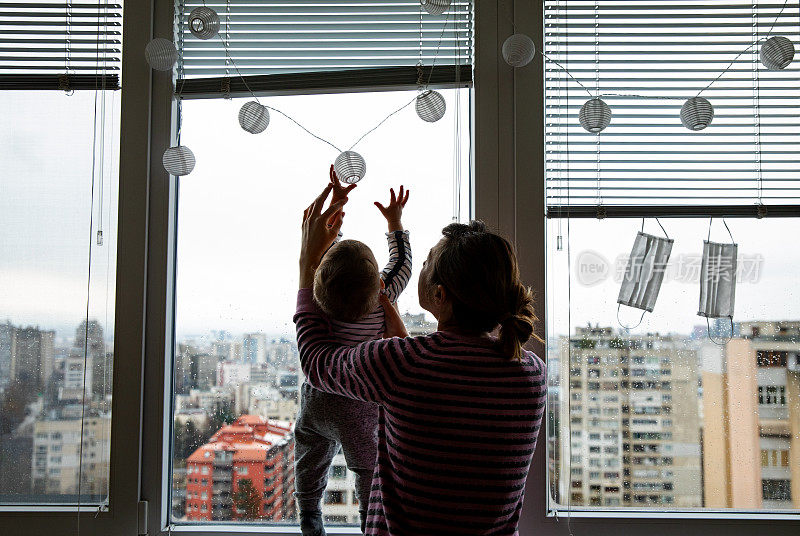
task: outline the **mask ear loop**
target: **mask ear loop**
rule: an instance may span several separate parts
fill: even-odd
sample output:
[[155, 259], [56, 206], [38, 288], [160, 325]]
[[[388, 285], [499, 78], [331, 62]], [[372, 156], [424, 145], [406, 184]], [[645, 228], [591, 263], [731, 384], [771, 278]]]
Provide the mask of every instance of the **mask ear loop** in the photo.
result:
[[710, 327], [710, 322], [708, 317], [706, 317], [707, 323], [707, 334], [709, 339], [715, 344], [721, 347], [723, 347], [729, 342], [733, 339], [733, 335], [734, 329], [733, 323], [732, 316], [729, 316], [730, 326], [731, 327], [730, 332], [730, 336], [725, 340], [721, 342], [717, 342], [711, 334]]
[[[670, 239], [670, 238], [664, 227], [660, 222], [660, 220], [656, 217], [654, 217], [654, 218], [658, 224], [664, 234], [665, 238]], [[642, 218], [641, 232], [644, 232], [644, 228], [645, 218]]]
[[638, 323], [632, 326], [629, 326], [622, 323], [619, 316], [620, 310], [622, 304], [618, 303], [617, 318], [618, 324], [622, 327], [629, 330], [637, 328], [642, 322], [643, 320], [644, 314], [648, 311], [644, 310], [643, 310], [639, 320]]
[[[722, 219], [723, 223], [725, 227], [728, 232], [731, 239], [731, 243], [735, 244], [735, 240], [732, 235], [732, 233], [725, 219], [723, 217]], [[710, 217], [709, 224], [707, 240], [709, 243], [710, 241], [711, 225], [712, 225], [713, 217]]]

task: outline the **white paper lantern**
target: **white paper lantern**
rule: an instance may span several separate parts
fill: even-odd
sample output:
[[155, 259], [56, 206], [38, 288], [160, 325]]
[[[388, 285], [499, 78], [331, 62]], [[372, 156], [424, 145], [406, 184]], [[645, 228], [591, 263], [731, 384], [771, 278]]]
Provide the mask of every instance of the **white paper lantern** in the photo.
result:
[[188, 147], [180, 145], [169, 147], [164, 153], [162, 159], [163, 165], [167, 172], [175, 176], [182, 176], [190, 174], [195, 166], [196, 161], [193, 153]]
[[334, 169], [338, 179], [346, 183], [351, 184], [359, 182], [364, 176], [366, 172], [366, 166], [365, 161], [359, 153], [347, 150], [341, 153], [336, 159], [334, 163]]
[[772, 36], [761, 46], [760, 53], [760, 58], [763, 65], [770, 70], [780, 70], [785, 68], [792, 62], [795, 52], [794, 45], [789, 39], [783, 36]]
[[239, 123], [242, 129], [253, 134], [257, 134], [263, 132], [269, 124], [270, 120], [269, 110], [264, 106], [255, 101], [248, 101], [240, 109], [238, 117]]
[[502, 45], [502, 55], [505, 61], [511, 66], [516, 68], [525, 66], [532, 61], [535, 55], [535, 46], [533, 40], [527, 35], [520, 33], [515, 33], [507, 38]]
[[682, 123], [687, 129], [695, 131], [703, 130], [712, 122], [714, 115], [713, 107], [707, 99], [700, 97], [694, 97], [687, 100], [683, 105], [680, 112], [680, 118]]
[[600, 132], [609, 126], [611, 118], [611, 111], [608, 105], [600, 98], [594, 98], [587, 101], [581, 108], [579, 114], [579, 120], [582, 127], [589, 132], [596, 133]]
[[444, 116], [446, 109], [446, 102], [443, 96], [438, 92], [431, 90], [426, 90], [418, 95], [416, 99], [415, 107], [417, 115], [423, 120], [427, 122], [435, 122], [439, 120]]
[[433, 15], [440, 15], [444, 13], [449, 7], [451, 3], [451, 0], [420, 0], [421, 5], [426, 12]]
[[172, 41], [162, 38], [155, 38], [148, 43], [145, 48], [145, 57], [148, 63], [154, 70], [165, 71], [171, 70], [173, 66], [177, 63], [179, 56], [177, 49]]
[[220, 20], [218, 14], [212, 9], [204, 6], [193, 9], [189, 15], [188, 22], [189, 28], [192, 34], [199, 39], [206, 40], [210, 39], [217, 35], [220, 27]]

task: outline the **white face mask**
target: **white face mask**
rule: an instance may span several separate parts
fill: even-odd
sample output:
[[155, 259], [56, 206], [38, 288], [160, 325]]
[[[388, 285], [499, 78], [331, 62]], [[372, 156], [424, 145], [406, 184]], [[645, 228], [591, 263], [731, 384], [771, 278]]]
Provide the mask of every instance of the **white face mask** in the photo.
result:
[[701, 273], [699, 308], [698, 315], [710, 318], [729, 318], [733, 316], [737, 265], [737, 244], [733, 243], [726, 244], [704, 241], [704, 246]]
[[629, 259], [618, 297], [617, 303], [644, 310], [649, 312], [653, 311], [664, 275], [674, 241], [668, 238], [654, 236], [638, 231]]

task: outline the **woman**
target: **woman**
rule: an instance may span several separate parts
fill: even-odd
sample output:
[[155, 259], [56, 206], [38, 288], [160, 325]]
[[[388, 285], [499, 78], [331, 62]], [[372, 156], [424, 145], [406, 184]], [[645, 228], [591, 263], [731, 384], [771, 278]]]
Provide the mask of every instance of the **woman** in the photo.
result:
[[[523, 499], [525, 482], [542, 419], [545, 397], [545, 365], [536, 355], [520, 347], [532, 336], [535, 319], [530, 291], [521, 284], [516, 259], [508, 241], [486, 230], [482, 223], [452, 224], [443, 230], [444, 238], [430, 251], [419, 278], [419, 303], [437, 318], [439, 331], [428, 336], [408, 338], [397, 311], [385, 300], [387, 335], [402, 335], [349, 347], [335, 344], [329, 336], [327, 321], [314, 303], [311, 291], [315, 268], [341, 228], [346, 198], [321, 211], [330, 190], [330, 185], [304, 212], [296, 325], [301, 364], [309, 383], [320, 390], [376, 403], [380, 406], [378, 459], [369, 503], [366, 534], [383, 536], [516, 535]], [[499, 326], [498, 338], [489, 334]]]

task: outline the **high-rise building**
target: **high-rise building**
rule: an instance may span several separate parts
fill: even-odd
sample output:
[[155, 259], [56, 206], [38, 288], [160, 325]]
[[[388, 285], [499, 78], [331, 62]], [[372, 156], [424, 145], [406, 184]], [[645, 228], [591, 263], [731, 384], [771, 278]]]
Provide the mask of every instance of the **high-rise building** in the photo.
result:
[[33, 494], [77, 495], [80, 490], [81, 496], [102, 499], [107, 494], [108, 484], [111, 418], [109, 414], [86, 416], [82, 419], [49, 418], [36, 421], [34, 428], [31, 484]]
[[266, 363], [267, 359], [267, 341], [265, 333], [250, 333], [244, 335], [242, 346], [242, 357], [245, 362], [261, 365]]
[[91, 381], [87, 378], [87, 394], [92, 394], [99, 397], [103, 397], [111, 393], [111, 385], [113, 361], [113, 354], [106, 351], [103, 328], [101, 323], [96, 320], [82, 321], [76, 329], [73, 346], [71, 354], [87, 358], [87, 369], [91, 366]]
[[559, 455], [555, 457], [560, 477], [558, 484], [559, 501], [563, 504], [590, 506], [699, 507], [702, 501], [696, 351], [686, 347], [686, 341], [658, 334], [636, 335], [619, 335], [609, 327], [577, 328], [575, 337], [560, 339], [559, 361], [564, 397], [558, 407]]
[[44, 389], [54, 370], [54, 348], [55, 332], [42, 330], [32, 327], [25, 328], [11, 328], [14, 340], [10, 346], [14, 349], [10, 356], [9, 376], [12, 380], [30, 386], [35, 389]]
[[212, 436], [210, 440], [189, 456], [186, 470], [186, 518], [191, 521], [204, 520], [266, 520], [277, 521], [294, 519], [296, 515], [294, 498], [294, 441], [291, 423], [283, 421], [271, 421], [259, 416], [243, 415], [231, 424], [224, 426]]
[[216, 384], [217, 363], [220, 361], [216, 355], [203, 353], [191, 355], [190, 360], [189, 389], [198, 389], [206, 391]]
[[59, 400], [82, 400], [84, 397], [84, 387], [86, 387], [86, 395], [91, 399], [91, 391], [93, 384], [93, 365], [91, 356], [85, 356], [76, 348], [72, 348], [67, 356], [64, 360], [64, 370], [63, 383], [59, 390]]
[[702, 373], [704, 422], [703, 433], [705, 506], [714, 508], [783, 509], [800, 507], [800, 322], [743, 322], [738, 325], [739, 336], [730, 340], [722, 347], [709, 343], [702, 347], [703, 369]]
[[0, 390], [6, 389], [11, 380], [11, 365], [12, 355], [15, 351], [16, 340], [14, 327], [10, 322], [6, 321], [5, 323], [0, 324]]

